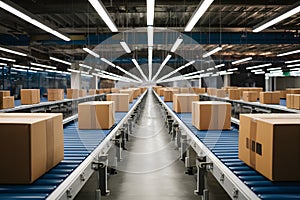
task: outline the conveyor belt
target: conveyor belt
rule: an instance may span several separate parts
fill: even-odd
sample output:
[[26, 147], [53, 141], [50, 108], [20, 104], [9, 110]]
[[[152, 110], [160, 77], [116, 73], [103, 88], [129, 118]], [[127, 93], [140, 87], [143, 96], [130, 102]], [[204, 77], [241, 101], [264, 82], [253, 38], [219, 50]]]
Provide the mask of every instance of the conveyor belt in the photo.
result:
[[[71, 175], [74, 171], [101, 143], [114, 129], [124, 118], [128, 113], [126, 112], [115, 112], [115, 125], [111, 129], [107, 130], [78, 130], [76, 121], [68, 124], [64, 126], [64, 160], [59, 163], [59, 164], [37, 180], [33, 184], [25, 185], [0, 185], [0, 199], [45, 199], [66, 179]], [[133, 110], [133, 106], [135, 106], [141, 97], [135, 100], [130, 105], [130, 112]]]
[[[173, 111], [173, 112], [204, 145], [223, 163], [224, 167], [228, 168], [237, 177], [261, 199], [300, 199], [300, 182], [272, 182], [267, 179], [263, 176], [248, 166], [238, 158], [238, 129], [235, 127], [228, 131], [199, 131], [192, 125], [191, 120], [192, 116], [191, 113], [177, 113]], [[166, 104], [172, 111], [172, 103], [167, 102]], [[163, 100], [163, 97], [160, 98]], [[288, 171], [288, 165], [287, 168]]]

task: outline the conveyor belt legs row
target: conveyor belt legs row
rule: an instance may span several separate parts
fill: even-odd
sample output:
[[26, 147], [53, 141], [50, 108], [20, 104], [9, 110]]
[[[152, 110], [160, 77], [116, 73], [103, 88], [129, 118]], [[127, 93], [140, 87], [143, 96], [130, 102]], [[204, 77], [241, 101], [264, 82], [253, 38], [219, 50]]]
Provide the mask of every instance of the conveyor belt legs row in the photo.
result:
[[96, 196], [99, 200], [100, 198], [98, 194], [97, 194], [99, 191], [100, 190], [101, 195], [106, 196], [107, 194], [108, 196], [110, 192], [107, 188], [107, 172], [108, 160], [108, 156], [106, 153], [105, 155], [101, 155], [98, 157], [98, 161], [93, 162], [93, 166], [94, 170], [98, 171], [98, 184], [99, 190], [96, 190]]
[[201, 195], [203, 200], [208, 200], [209, 198], [209, 192], [207, 188], [207, 174], [210, 167], [212, 167], [212, 163], [210, 163], [206, 162], [206, 157], [199, 157], [196, 159], [197, 173], [197, 189], [193, 192], [198, 195]]

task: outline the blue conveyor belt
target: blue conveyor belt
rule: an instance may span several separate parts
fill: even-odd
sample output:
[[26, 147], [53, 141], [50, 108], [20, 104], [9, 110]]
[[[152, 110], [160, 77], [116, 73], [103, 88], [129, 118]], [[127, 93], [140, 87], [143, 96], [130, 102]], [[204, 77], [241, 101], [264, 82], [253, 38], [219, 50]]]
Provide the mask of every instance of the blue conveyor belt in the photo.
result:
[[[19, 99], [14, 101], [15, 107], [20, 106], [21, 106], [21, 100]], [[40, 98], [40, 101], [41, 103], [49, 101], [48, 100], [48, 99], [44, 97]]]
[[[256, 194], [260, 198], [269, 200], [282, 199], [300, 199], [300, 182], [274, 182], [270, 181], [260, 174], [251, 168], [246, 165], [243, 161], [239, 160], [238, 155], [238, 130], [236, 127], [232, 127], [232, 129], [227, 131], [200, 131], [195, 128], [192, 124], [192, 117], [191, 113], [178, 113], [174, 112], [183, 122], [199, 139], [211, 152], [215, 154], [222, 163], [226, 166]], [[172, 109], [173, 103], [169, 102], [165, 102], [167, 106]], [[287, 168], [288, 171], [288, 165]]]
[[[0, 199], [45, 199], [79, 166], [104, 139], [125, 116], [128, 112], [115, 112], [115, 125], [111, 129], [107, 130], [78, 130], [77, 122], [69, 124], [64, 127], [64, 160], [33, 183], [28, 185], [0, 185]], [[130, 103], [130, 109], [138, 101], [134, 99], [133, 103]]]

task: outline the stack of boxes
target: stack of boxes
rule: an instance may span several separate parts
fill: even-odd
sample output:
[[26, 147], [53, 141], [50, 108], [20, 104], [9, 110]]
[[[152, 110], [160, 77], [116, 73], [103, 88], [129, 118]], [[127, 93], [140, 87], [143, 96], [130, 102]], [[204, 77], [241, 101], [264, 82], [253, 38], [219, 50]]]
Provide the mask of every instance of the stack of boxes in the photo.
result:
[[97, 94], [96, 89], [89, 89], [89, 95], [92, 96]]
[[40, 89], [21, 89], [21, 104], [24, 105], [36, 104], [40, 103]]
[[132, 103], [134, 98], [133, 99], [134, 95], [133, 97], [134, 94], [134, 91], [131, 89], [123, 89], [118, 92], [123, 93], [130, 95], [129, 96], [129, 102]]
[[115, 103], [115, 111], [118, 112], [127, 112], [129, 109], [129, 94], [123, 93], [113, 93], [111, 94], [107, 94], [106, 98], [108, 102], [109, 101], [114, 101]]
[[63, 89], [48, 89], [47, 92], [48, 101], [55, 101], [64, 100], [64, 93]]
[[174, 111], [179, 113], [192, 112], [192, 103], [193, 101], [197, 101], [199, 100], [199, 96], [195, 94], [174, 94], [173, 97], [173, 109]]
[[265, 104], [280, 104], [280, 92], [260, 92], [260, 103]]
[[75, 99], [79, 98], [79, 89], [69, 89], [68, 87], [67, 92], [67, 98], [70, 99]]
[[226, 90], [224, 89], [216, 89], [216, 97], [225, 98], [226, 96]]
[[207, 88], [207, 94], [210, 96], [216, 96], [216, 90], [218, 89], [214, 88]]
[[173, 100], [173, 94], [177, 94], [181, 93], [179, 91], [179, 89], [170, 88], [166, 88], [163, 92], [164, 101], [167, 102], [172, 102]]
[[238, 89], [228, 89], [228, 98], [232, 100], [240, 100], [241, 98], [241, 93], [240, 95], [241, 91]]
[[12, 96], [10, 96], [10, 91], [0, 91], [0, 109], [13, 108], [14, 106], [14, 97]]
[[250, 102], [256, 102], [258, 98], [257, 93], [256, 91], [243, 91], [243, 101]]

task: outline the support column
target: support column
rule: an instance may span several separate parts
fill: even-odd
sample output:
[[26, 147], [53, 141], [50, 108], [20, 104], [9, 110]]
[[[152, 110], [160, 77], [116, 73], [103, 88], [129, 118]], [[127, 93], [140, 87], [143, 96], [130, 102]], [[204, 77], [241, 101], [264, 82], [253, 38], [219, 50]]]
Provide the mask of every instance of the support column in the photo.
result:
[[277, 78], [275, 77], [273, 77], [273, 91], [276, 91], [277, 89]]
[[72, 72], [71, 73], [71, 88], [74, 89], [81, 89], [81, 77], [80, 73]]
[[224, 81], [223, 79], [224, 83], [224, 86], [230, 86], [230, 80], [231, 82], [230, 77], [230, 75], [228, 74], [226, 75], [224, 75]]
[[93, 89], [98, 89], [98, 83], [99, 79], [98, 76], [94, 76], [94, 74], [92, 78], [91, 77], [90, 87], [88, 88]]
[[270, 86], [269, 81], [270, 83], [270, 77], [265, 75], [265, 91], [270, 91]]
[[202, 86], [202, 78], [199, 78], [199, 88], [203, 87]]

